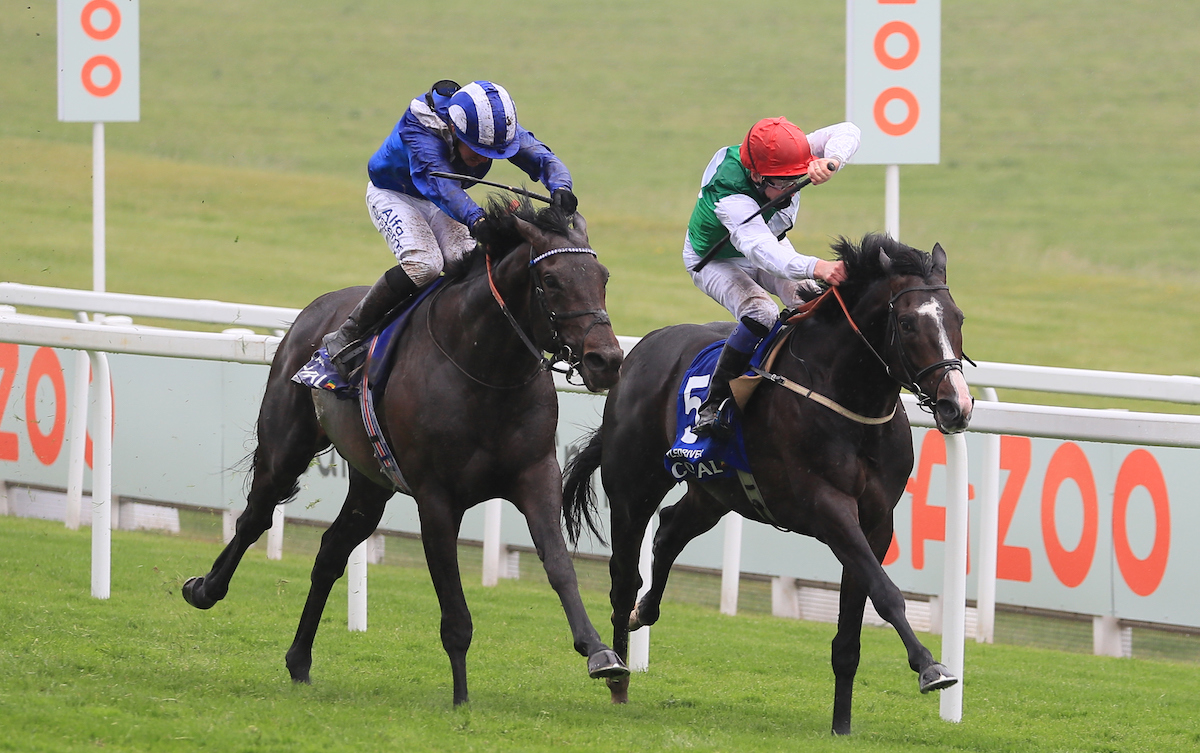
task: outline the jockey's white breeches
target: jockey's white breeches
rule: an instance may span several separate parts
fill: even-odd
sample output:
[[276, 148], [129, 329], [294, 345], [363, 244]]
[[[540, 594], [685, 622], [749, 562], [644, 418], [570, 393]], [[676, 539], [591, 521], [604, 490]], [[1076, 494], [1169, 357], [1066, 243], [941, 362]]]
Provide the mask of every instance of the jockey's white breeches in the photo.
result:
[[366, 202], [372, 222], [384, 238], [400, 265], [416, 285], [422, 287], [431, 282], [444, 271], [454, 272], [476, 245], [466, 226], [454, 220], [429, 201], [386, 189], [381, 189], [368, 182], [366, 193]]
[[785, 307], [795, 307], [805, 300], [800, 294], [800, 290], [808, 290], [814, 283], [810, 280], [795, 281], [778, 278], [754, 266], [748, 259], [741, 257], [713, 260], [698, 273], [693, 271], [701, 259], [686, 241], [683, 251], [684, 264], [696, 286], [731, 312], [737, 321], [747, 316], [767, 327], [772, 326], [778, 317], [781, 308], [771, 296], [776, 294]]

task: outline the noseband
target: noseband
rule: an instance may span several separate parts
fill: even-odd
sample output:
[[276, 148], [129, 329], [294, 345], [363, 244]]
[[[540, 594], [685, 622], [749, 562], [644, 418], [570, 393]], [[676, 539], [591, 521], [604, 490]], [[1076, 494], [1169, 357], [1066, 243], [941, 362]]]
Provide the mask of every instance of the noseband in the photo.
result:
[[[533, 247], [530, 243], [530, 258], [528, 265], [533, 296], [542, 312], [550, 333], [551, 349], [539, 348], [525, 332], [510, 311], [494, 282], [490, 256], [486, 257], [486, 262], [489, 286], [494, 297], [512, 327], [529, 351], [539, 362], [538, 371], [555, 371], [564, 375], [568, 382], [579, 371], [580, 357], [562, 339], [558, 328], [559, 322], [591, 314], [595, 318], [585, 331], [581, 343], [585, 343], [592, 329], [598, 325], [612, 323], [604, 308], [556, 313], [549, 306], [543, 286], [541, 276], [533, 272], [537, 264], [550, 257], [565, 253], [583, 253], [598, 256], [593, 249], [584, 247], [562, 247], [549, 250], [537, 256], [533, 256]], [[565, 364], [564, 368], [556, 368], [559, 364]], [[553, 355], [546, 356], [547, 351]]]

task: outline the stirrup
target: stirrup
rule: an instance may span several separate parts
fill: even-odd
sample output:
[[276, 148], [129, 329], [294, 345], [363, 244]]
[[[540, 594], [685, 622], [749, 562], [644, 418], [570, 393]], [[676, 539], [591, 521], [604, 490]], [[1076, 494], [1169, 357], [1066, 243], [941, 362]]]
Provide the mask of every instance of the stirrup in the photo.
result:
[[706, 415], [706, 406], [702, 405], [698, 413], [696, 422], [692, 429], [693, 433], [700, 437], [713, 437], [718, 438], [726, 436], [732, 431], [732, 425], [727, 416], [727, 411], [731, 406], [732, 396], [722, 400], [711, 414]]
[[353, 383], [353, 379], [365, 363], [365, 357], [369, 344], [368, 339], [360, 339], [351, 342], [329, 356], [329, 360], [342, 378], [348, 383]]

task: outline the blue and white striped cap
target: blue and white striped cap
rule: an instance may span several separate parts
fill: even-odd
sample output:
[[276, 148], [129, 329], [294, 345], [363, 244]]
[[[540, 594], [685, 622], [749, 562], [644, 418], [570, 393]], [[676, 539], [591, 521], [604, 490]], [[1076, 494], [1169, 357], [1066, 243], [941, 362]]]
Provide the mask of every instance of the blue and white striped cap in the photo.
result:
[[479, 154], [492, 159], [509, 159], [519, 150], [519, 142], [516, 137], [518, 128], [516, 108], [505, 88], [488, 81], [475, 81], [463, 87], [451, 97], [448, 113], [457, 136]]

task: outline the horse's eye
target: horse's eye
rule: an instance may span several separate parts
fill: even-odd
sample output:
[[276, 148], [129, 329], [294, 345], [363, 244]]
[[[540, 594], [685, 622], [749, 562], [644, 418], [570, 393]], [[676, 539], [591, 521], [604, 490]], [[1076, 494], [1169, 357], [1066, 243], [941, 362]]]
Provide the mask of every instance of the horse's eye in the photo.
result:
[[562, 285], [554, 274], [546, 274], [542, 280], [544, 287], [557, 290], [562, 290]]
[[899, 323], [900, 329], [907, 334], [911, 334], [916, 330], [913, 321], [908, 318], [900, 318]]

